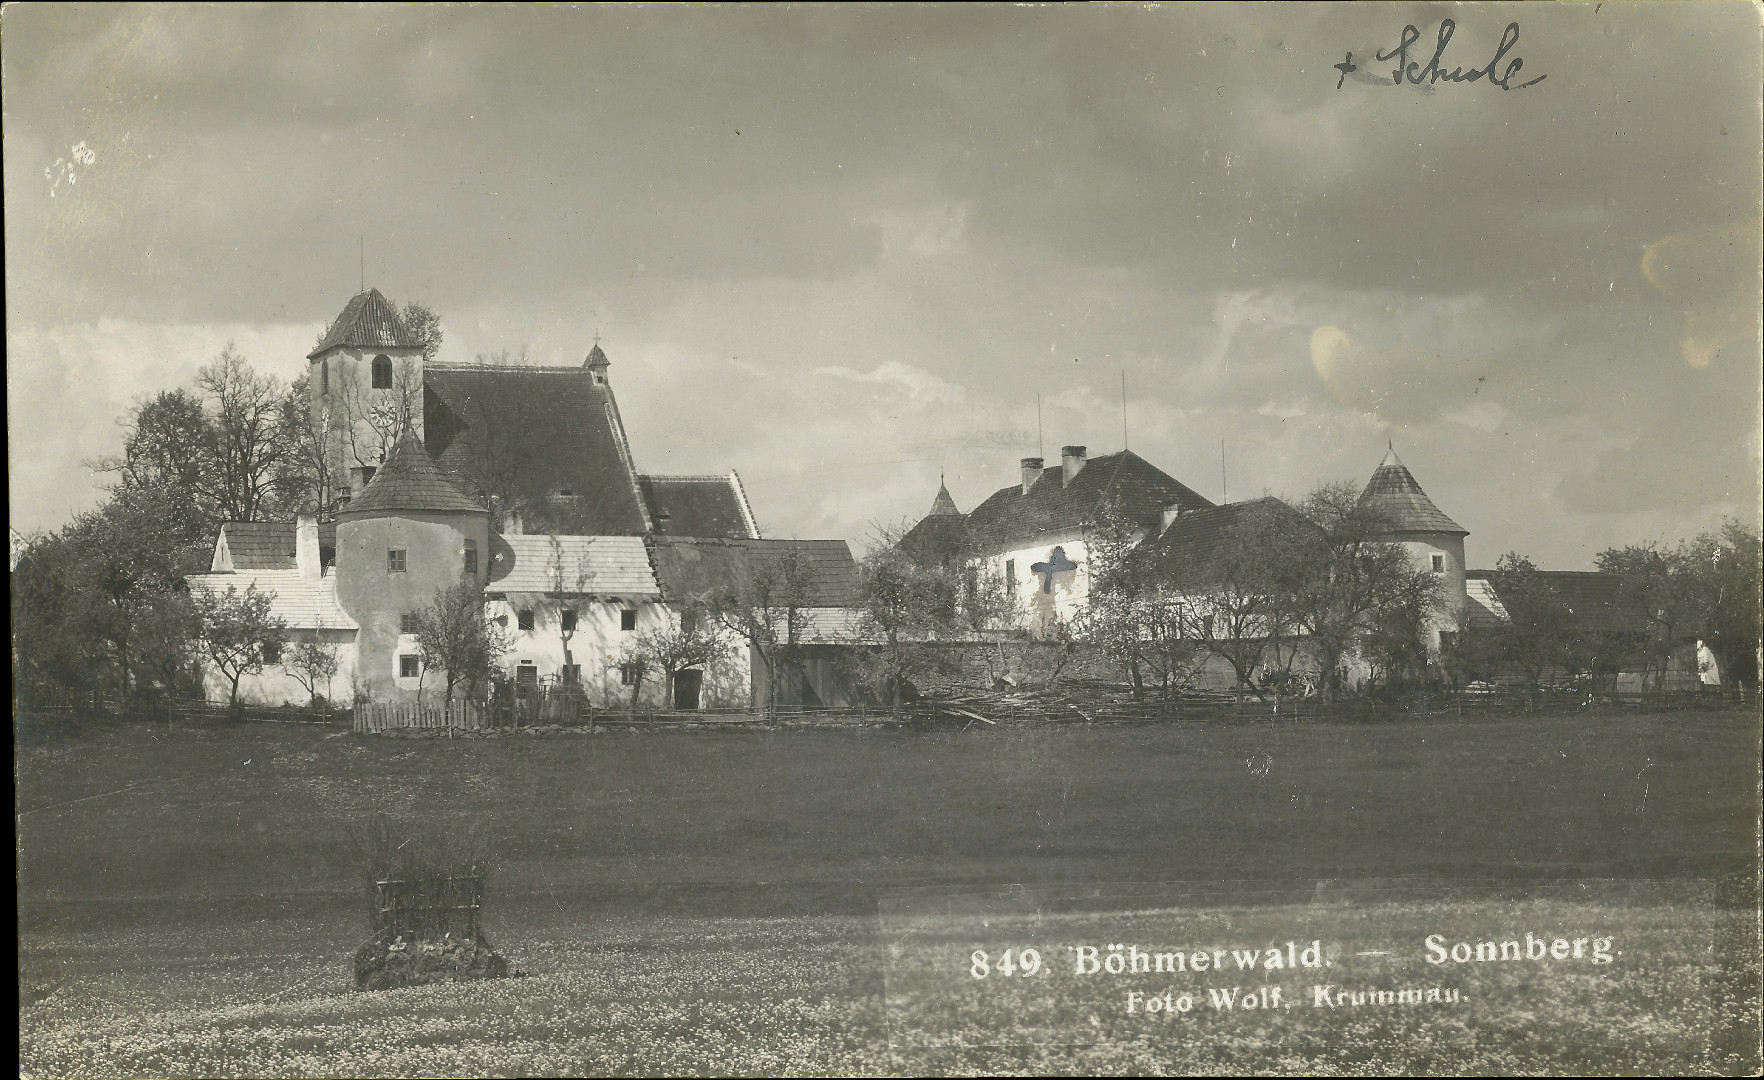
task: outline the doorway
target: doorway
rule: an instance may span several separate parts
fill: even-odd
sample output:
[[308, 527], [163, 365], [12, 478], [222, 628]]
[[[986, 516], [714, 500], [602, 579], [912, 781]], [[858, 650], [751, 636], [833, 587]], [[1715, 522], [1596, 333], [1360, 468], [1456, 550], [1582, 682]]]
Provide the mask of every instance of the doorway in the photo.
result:
[[673, 694], [674, 707], [678, 710], [698, 710], [700, 706], [702, 679], [702, 672], [698, 670], [685, 670], [676, 673], [674, 677]]

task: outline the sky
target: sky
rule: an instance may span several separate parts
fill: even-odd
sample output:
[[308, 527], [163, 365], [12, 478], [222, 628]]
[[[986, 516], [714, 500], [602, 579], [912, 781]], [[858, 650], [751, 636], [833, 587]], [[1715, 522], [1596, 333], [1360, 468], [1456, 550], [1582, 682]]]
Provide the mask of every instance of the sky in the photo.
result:
[[[862, 539], [927, 512], [942, 476], [963, 511], [1018, 477], [1018, 458], [1083, 443], [1094, 457], [1126, 446], [1211, 500], [1302, 495], [1321, 481], [1365, 480], [1392, 446], [1438, 505], [1465, 528], [1473, 567], [1516, 549], [1548, 569], [1589, 569], [1599, 549], [1650, 539], [1670, 543], [1731, 517], [1760, 517], [1760, 7], [1750, 4], [1390, 4], [1049, 7], [6, 6], [0, 16], [3, 87], [9, 508], [14, 531], [53, 530], [102, 500], [107, 479], [86, 464], [121, 448], [121, 420], [141, 395], [181, 385], [228, 343], [285, 381], [362, 282], [441, 314], [444, 362], [509, 350], [542, 364], [579, 364], [598, 336], [640, 470], [740, 473], [766, 535]], [[1440, 71], [1494, 67], [1507, 87], [1428, 75], [1444, 19], [1453, 22]], [[1407, 23], [1415, 81], [1391, 78]]]

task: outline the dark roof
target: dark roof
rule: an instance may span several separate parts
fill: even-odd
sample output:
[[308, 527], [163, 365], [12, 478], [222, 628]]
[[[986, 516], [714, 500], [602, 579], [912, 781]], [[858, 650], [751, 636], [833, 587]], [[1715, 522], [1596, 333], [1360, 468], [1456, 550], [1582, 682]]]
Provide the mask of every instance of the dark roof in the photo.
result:
[[898, 544], [900, 550], [914, 558], [938, 564], [948, 565], [965, 557], [973, 548], [967, 521], [964, 517], [934, 514], [924, 518], [903, 535]]
[[[230, 521], [222, 523], [221, 529], [225, 536], [234, 570], [259, 570], [296, 569], [297, 522], [244, 522]], [[318, 525], [319, 545], [335, 549], [336, 543], [336, 523], [324, 522]]]
[[424, 431], [427, 448], [440, 466], [480, 493], [496, 487], [488, 473], [509, 469], [528, 531], [602, 535], [641, 535], [649, 529], [610, 387], [597, 386], [586, 368], [427, 364], [424, 370]]
[[945, 484], [940, 481], [940, 486], [929, 514], [935, 516], [962, 516]]
[[[1538, 576], [1567, 608], [1581, 629], [1602, 632], [1643, 632], [1649, 627], [1647, 612], [1633, 604], [1625, 592], [1623, 576], [1617, 574], [1594, 571], [1537, 571]], [[1488, 570], [1469, 570], [1466, 575], [1468, 587], [1486, 581], [1491, 592], [1499, 599], [1499, 590], [1494, 587], [1495, 573]]]
[[1026, 496], [1018, 484], [1000, 489], [969, 513], [967, 520], [976, 542], [986, 552], [1028, 545], [1050, 532], [1075, 530], [1098, 517], [1107, 502], [1115, 499], [1121, 511], [1145, 528], [1156, 529], [1163, 509], [1173, 504], [1185, 511], [1207, 508], [1214, 504], [1128, 450], [1115, 454], [1089, 459], [1069, 485], [1063, 485], [1062, 465], [1056, 464], [1045, 469]]
[[638, 482], [655, 532], [659, 534], [702, 537], [729, 537], [752, 538], [753, 531], [744, 498], [732, 475], [670, 476], [639, 475]]
[[421, 348], [421, 344], [408, 329], [392, 304], [376, 289], [369, 289], [351, 299], [315, 349], [308, 355], [308, 359], [314, 359], [333, 349], [345, 347], [366, 348]]
[[1439, 510], [1422, 489], [1411, 473], [1396, 456], [1393, 447], [1373, 474], [1361, 496], [1361, 504], [1376, 507], [1391, 523], [1395, 532], [1438, 532], [1468, 535], [1468, 532]]
[[795, 553], [806, 567], [802, 607], [854, 607], [862, 601], [858, 569], [845, 540], [730, 539], [694, 538], [663, 535], [647, 540], [663, 599], [676, 605], [709, 599], [739, 588], [769, 567], [775, 571], [786, 554]]
[[407, 427], [384, 464], [379, 467], [364, 489], [347, 503], [339, 514], [339, 519], [350, 519], [408, 511], [488, 513], [485, 508], [467, 495], [436, 466]]
[[592, 347], [584, 362], [584, 367], [603, 367], [610, 366], [610, 361], [597, 341]]
[[1312, 530], [1316, 527], [1299, 512], [1278, 498], [1264, 498], [1181, 513], [1148, 548], [1167, 565], [1173, 581], [1181, 585], [1203, 586], [1213, 583], [1228, 571], [1232, 554], [1245, 550], [1244, 540], [1251, 532], [1267, 526], [1297, 530]]

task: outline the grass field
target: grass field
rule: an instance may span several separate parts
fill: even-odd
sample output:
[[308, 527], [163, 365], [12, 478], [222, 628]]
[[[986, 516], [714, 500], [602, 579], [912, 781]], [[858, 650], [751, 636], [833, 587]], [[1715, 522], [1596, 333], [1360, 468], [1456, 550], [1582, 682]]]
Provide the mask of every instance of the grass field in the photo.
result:
[[[1137, 1037], [1062, 1056], [975, 1056], [912, 1043], [887, 1007], [877, 897], [897, 888], [1008, 884], [1421, 878], [1525, 883], [1586, 878], [1713, 879], [1721, 904], [1659, 917], [1719, 954], [1702, 977], [1714, 996], [1716, 1046], [1672, 1060], [1698, 1072], [1757, 1068], [1725, 1053], [1746, 1045], [1743, 972], [1758, 964], [1747, 916], [1757, 852], [1759, 727], [1755, 713], [1531, 715], [1404, 724], [1002, 729], [962, 734], [891, 731], [626, 732], [474, 741], [384, 739], [289, 723], [167, 730], [20, 719], [15, 730], [21, 991], [21, 1072], [30, 1075], [397, 1075], [419, 1073], [759, 1073], [1246, 1068], [1243, 1045], [1165, 1054]], [[485, 928], [524, 979], [352, 995], [347, 958], [366, 930], [348, 825], [379, 809], [450, 827], [485, 821], [499, 848]], [[1310, 1042], [1263, 1054], [1261, 1071], [1381, 1072], [1405, 1067], [1562, 1071], [1562, 1059], [1470, 1052], [1428, 1057], [1397, 1037], [1384, 1057], [1326, 1060]]]

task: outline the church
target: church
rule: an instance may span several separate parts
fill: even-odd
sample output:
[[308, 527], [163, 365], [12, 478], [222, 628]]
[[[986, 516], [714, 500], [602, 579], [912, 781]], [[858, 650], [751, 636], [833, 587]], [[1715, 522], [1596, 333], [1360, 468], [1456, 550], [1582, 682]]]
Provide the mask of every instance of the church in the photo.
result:
[[[597, 341], [578, 367], [437, 363], [377, 288], [353, 296], [307, 358], [311, 421], [325, 448], [326, 465], [313, 513], [292, 522], [228, 522], [219, 530], [209, 573], [191, 576], [191, 588], [272, 593], [272, 613], [285, 621], [291, 641], [316, 639], [337, 645], [338, 672], [318, 693], [332, 700], [401, 702], [439, 693], [440, 679], [425, 669], [412, 632], [414, 617], [444, 588], [466, 577], [483, 589], [487, 612], [515, 641], [501, 663], [517, 685], [574, 684], [595, 707], [638, 701], [687, 708], [747, 705], [771, 667], [739, 636], [723, 630], [723, 659], [677, 672], [666, 687], [633, 675], [630, 649], [647, 630], [680, 625], [712, 585], [729, 588], [739, 581], [705, 581], [706, 564], [729, 578], [782, 564], [807, 567], [792, 603], [805, 610], [800, 666], [810, 670], [858, 601], [856, 567], [846, 542], [764, 539], [737, 474], [663, 475], [638, 472], [609, 377], [610, 361]], [[277, 656], [241, 684], [242, 700], [304, 703], [308, 692]], [[838, 703], [840, 687], [820, 669], [790, 673], [791, 703]], [[722, 554], [715, 559], [689, 558], [704, 549]]]

